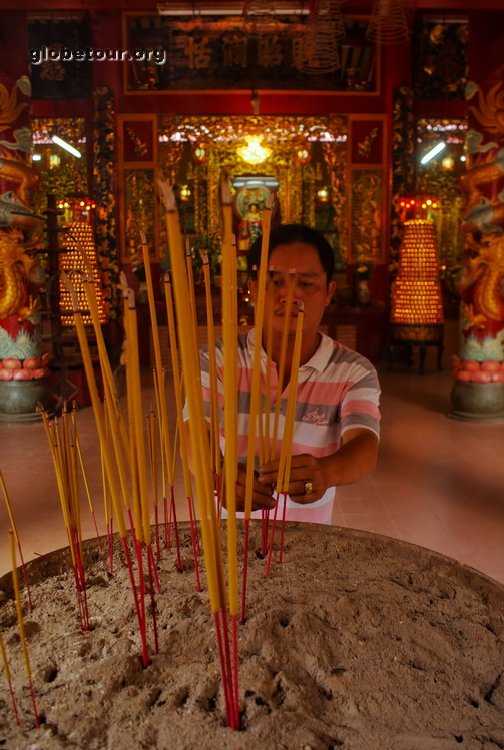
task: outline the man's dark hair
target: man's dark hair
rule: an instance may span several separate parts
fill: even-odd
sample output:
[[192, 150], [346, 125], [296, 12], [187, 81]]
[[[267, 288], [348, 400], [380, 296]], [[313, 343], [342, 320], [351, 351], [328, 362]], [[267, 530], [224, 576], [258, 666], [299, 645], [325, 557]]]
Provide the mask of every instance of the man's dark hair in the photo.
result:
[[[335, 262], [333, 249], [325, 237], [317, 230], [303, 224], [283, 224], [271, 230], [268, 251], [268, 258], [277, 246], [298, 243], [308, 244], [316, 249], [322, 266], [327, 276], [327, 283], [331, 280], [334, 272]], [[252, 243], [247, 253], [247, 268], [251, 278], [256, 278], [254, 267], [258, 268], [260, 264], [262, 245], [262, 236], [258, 236]]]

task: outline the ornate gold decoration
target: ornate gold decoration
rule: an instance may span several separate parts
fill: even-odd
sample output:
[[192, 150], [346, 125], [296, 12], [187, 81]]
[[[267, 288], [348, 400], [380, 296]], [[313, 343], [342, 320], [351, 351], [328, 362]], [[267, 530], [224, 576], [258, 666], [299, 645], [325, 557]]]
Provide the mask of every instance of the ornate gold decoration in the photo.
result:
[[0, 83], [0, 132], [6, 129], [11, 123], [15, 122], [24, 108], [29, 105], [26, 103], [17, 104], [17, 85], [13, 86], [10, 93], [9, 92], [5, 85]]
[[381, 172], [374, 170], [352, 170], [351, 187], [352, 197], [350, 222], [351, 226], [351, 258], [356, 261], [364, 260], [377, 261], [381, 260], [382, 225], [381, 208], [382, 200], [383, 180]]
[[348, 232], [345, 218], [346, 216], [347, 203], [345, 186], [346, 166], [346, 143], [342, 142], [323, 142], [322, 146], [325, 160], [328, 166], [328, 172], [330, 177], [331, 187], [331, 195], [332, 203], [335, 213], [335, 223], [338, 229], [339, 235], [339, 245], [341, 257], [349, 260], [349, 251]]
[[484, 127], [489, 134], [500, 137], [504, 136], [504, 90], [500, 81], [492, 87], [485, 96], [484, 92], [480, 88], [478, 91], [478, 107], [470, 105], [469, 110], [474, 116]]
[[[286, 222], [302, 221], [303, 213], [303, 167], [295, 158], [296, 151], [301, 147], [309, 149], [314, 141], [321, 141], [331, 180], [334, 205], [338, 207], [335, 218], [340, 238], [340, 248], [346, 247], [345, 236], [346, 230], [344, 206], [346, 118], [340, 117], [293, 117], [255, 116], [205, 117], [161, 116], [159, 125], [160, 139], [160, 168], [172, 182], [176, 182], [184, 148], [204, 149], [207, 155], [205, 163], [194, 160], [194, 218], [196, 234], [218, 234], [220, 230], [220, 214], [218, 188], [221, 170], [233, 176], [268, 173], [277, 178], [280, 184], [278, 192], [281, 221]], [[243, 162], [236, 153], [237, 146], [248, 135], [261, 135], [265, 145], [274, 149], [266, 165], [254, 166]]]
[[133, 145], [134, 151], [136, 156], [141, 157], [146, 157], [148, 153], [148, 147], [146, 143], [142, 141], [138, 135], [131, 127], [127, 127], [126, 129], [129, 137]]
[[145, 232], [147, 239], [147, 244], [152, 254], [155, 250], [154, 227], [152, 223], [154, 215], [154, 189], [155, 185], [153, 169], [124, 169], [125, 212], [125, 259], [134, 261], [142, 258], [141, 244], [141, 230]]
[[504, 297], [502, 291], [502, 286], [504, 279], [504, 233], [485, 234], [480, 242], [473, 240], [471, 235], [467, 235], [466, 242], [467, 257], [465, 266], [457, 282], [457, 287], [463, 299], [462, 305], [461, 328], [466, 329], [473, 327], [481, 328], [490, 321], [502, 322], [504, 315]]
[[34, 268], [34, 259], [25, 252], [23, 232], [19, 229], [12, 229], [8, 231], [0, 231], [0, 319], [17, 313], [19, 320], [27, 319], [34, 311], [33, 301], [29, 297], [28, 288], [31, 274]]
[[369, 157], [371, 152], [372, 145], [378, 134], [378, 128], [375, 126], [362, 142], [358, 142], [357, 146], [358, 154], [362, 157]]

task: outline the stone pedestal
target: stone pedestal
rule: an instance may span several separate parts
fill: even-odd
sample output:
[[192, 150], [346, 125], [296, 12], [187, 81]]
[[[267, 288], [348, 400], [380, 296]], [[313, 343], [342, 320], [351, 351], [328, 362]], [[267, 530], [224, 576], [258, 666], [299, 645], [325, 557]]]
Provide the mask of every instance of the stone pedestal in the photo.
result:
[[17, 422], [32, 422], [42, 419], [37, 409], [37, 403], [41, 403], [48, 413], [53, 412], [46, 377], [37, 380], [15, 381], [0, 381], [0, 421]]
[[479, 383], [455, 381], [451, 395], [453, 409], [448, 416], [460, 419], [480, 421], [495, 418], [504, 418], [504, 383]]

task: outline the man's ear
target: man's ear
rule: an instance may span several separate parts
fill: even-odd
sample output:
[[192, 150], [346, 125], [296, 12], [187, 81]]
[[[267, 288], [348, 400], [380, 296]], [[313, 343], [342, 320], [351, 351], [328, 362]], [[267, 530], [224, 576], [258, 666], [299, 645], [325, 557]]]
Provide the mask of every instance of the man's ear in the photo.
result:
[[330, 304], [336, 289], [336, 282], [333, 280], [328, 283], [327, 297], [326, 300], [326, 307]]

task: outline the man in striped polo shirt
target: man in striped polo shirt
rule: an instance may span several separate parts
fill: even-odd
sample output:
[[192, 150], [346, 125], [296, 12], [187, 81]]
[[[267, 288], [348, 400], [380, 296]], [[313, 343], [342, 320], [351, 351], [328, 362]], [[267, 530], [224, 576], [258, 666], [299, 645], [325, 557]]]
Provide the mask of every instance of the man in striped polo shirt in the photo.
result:
[[[268, 381], [271, 389], [271, 408], [274, 413], [276, 399], [280, 397], [282, 402], [278, 436], [281, 440], [291, 370], [298, 303], [304, 303], [304, 316], [287, 513], [287, 520], [331, 523], [336, 486], [353, 483], [363, 478], [376, 467], [379, 439], [379, 405], [380, 389], [376, 370], [366, 358], [318, 331], [325, 310], [335, 290], [333, 250], [322, 234], [300, 223], [278, 226], [270, 235], [268, 280], [265, 301], [265, 321], [272, 314], [271, 370], [267, 380], [266, 332], [263, 333], [261, 370], [263, 389]], [[255, 333], [254, 329], [238, 338], [238, 451], [237, 508], [243, 507], [245, 491], [245, 462], [247, 451], [248, 418]], [[278, 470], [278, 459], [258, 467], [253, 486], [253, 510], [272, 509], [278, 500], [274, 491]], [[296, 271], [293, 310], [289, 328], [284, 383], [279, 383], [278, 372], [289, 276]], [[261, 253], [261, 237], [250, 248], [247, 259], [252, 300], [257, 298], [257, 274]], [[222, 343], [216, 342], [216, 356], [219, 397], [223, 397], [222, 378], [223, 366]], [[204, 398], [209, 402], [208, 353], [203, 350], [201, 361]]]

